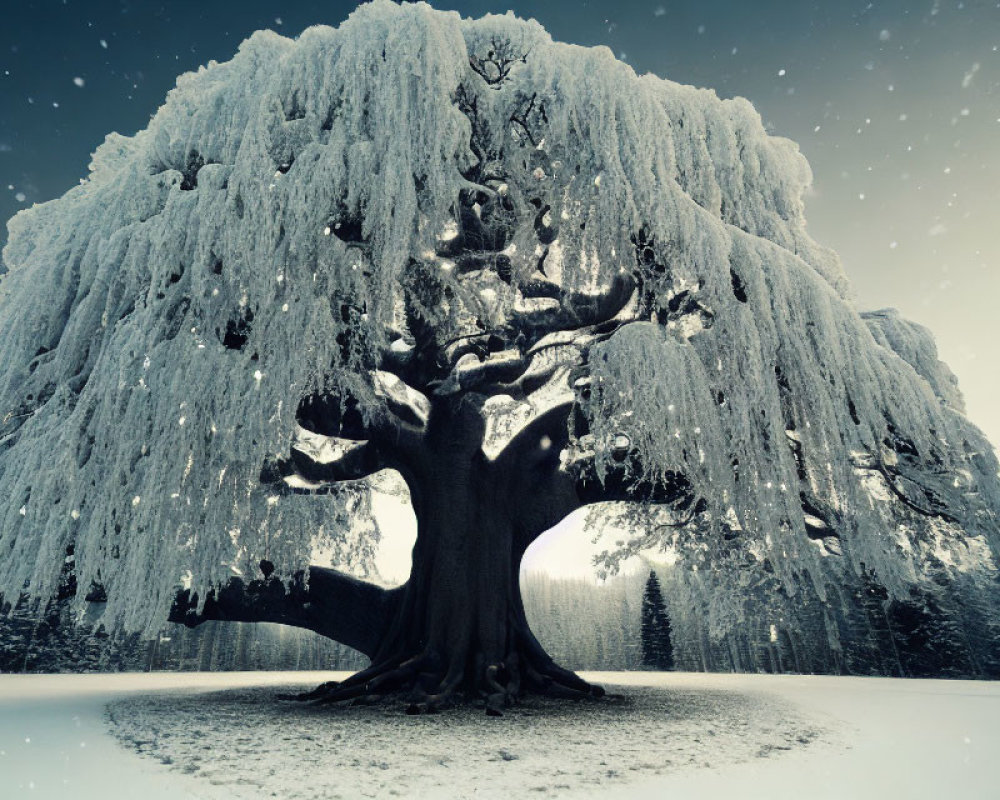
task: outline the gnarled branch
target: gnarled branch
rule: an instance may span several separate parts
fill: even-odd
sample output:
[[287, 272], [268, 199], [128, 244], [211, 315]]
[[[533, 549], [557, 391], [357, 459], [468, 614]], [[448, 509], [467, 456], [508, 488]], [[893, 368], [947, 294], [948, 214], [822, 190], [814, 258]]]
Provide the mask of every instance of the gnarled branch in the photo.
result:
[[330, 462], [322, 462], [315, 460], [306, 453], [293, 447], [290, 452], [295, 474], [310, 482], [335, 482], [357, 480], [368, 477], [385, 468], [387, 464], [381, 457], [377, 446], [371, 441], [351, 447], [339, 457]]
[[222, 587], [209, 593], [202, 610], [198, 611], [198, 597], [185, 589], [176, 595], [168, 620], [192, 628], [210, 620], [281, 623], [310, 630], [351, 647], [370, 657], [375, 653], [401, 601], [402, 588], [387, 590], [332, 569], [313, 566], [307, 571], [297, 572], [287, 584], [274, 576], [248, 582], [235, 577]]
[[580, 292], [561, 291], [557, 297], [553, 298], [549, 282], [536, 278], [524, 287], [532, 293], [525, 296], [529, 299], [554, 299], [558, 303], [547, 307], [537, 307], [511, 313], [509, 324], [514, 333], [514, 338], [520, 338], [528, 349], [545, 336], [553, 332], [580, 329], [608, 322], [613, 319], [629, 305], [636, 290], [635, 282], [629, 274], [621, 273], [615, 277], [606, 291], [595, 294]]
[[375, 443], [368, 441], [349, 447], [339, 457], [327, 462], [317, 460], [308, 454], [293, 446], [288, 459], [275, 459], [266, 461], [260, 473], [260, 482], [266, 484], [288, 483], [285, 479], [295, 477], [307, 482], [326, 484], [345, 481], [359, 480], [368, 477], [390, 465], [383, 459]]
[[917, 481], [887, 466], [881, 457], [876, 457], [874, 469], [881, 474], [892, 494], [906, 506], [917, 513], [927, 517], [938, 518], [949, 523], [958, 524], [959, 520], [951, 514], [939, 509], [932, 510], [923, 507], [909, 498], [896, 482], [897, 477], [905, 478], [919, 487], [930, 500], [929, 490]]

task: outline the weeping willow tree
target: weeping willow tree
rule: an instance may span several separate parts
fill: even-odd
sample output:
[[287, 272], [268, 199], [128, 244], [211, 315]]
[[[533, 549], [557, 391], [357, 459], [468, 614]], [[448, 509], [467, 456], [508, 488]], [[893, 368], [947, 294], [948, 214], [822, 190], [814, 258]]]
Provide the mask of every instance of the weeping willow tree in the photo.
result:
[[[468, 21], [427, 7], [375, 0], [335, 29], [315, 26], [293, 41], [268, 31], [250, 37], [232, 60], [182, 76], [146, 129], [129, 138], [112, 133], [94, 155], [89, 178], [59, 199], [22, 212], [10, 222], [0, 302], [0, 589], [7, 601], [52, 597], [71, 551], [79, 605], [99, 592], [107, 629], [153, 631], [166, 617], [194, 626], [206, 619], [283, 622], [317, 631], [370, 655], [372, 667], [309, 696], [329, 702], [407, 692], [419, 712], [463, 696], [484, 697], [491, 714], [525, 692], [600, 693], [549, 658], [528, 628], [518, 588], [519, 561], [532, 540], [579, 507], [614, 500], [635, 533], [604, 557], [607, 565], [655, 542], [675, 549], [716, 636], [724, 636], [770, 598], [811, 594], [835, 605], [828, 588], [872, 570], [894, 598], [931, 582], [956, 603], [996, 610], [997, 462], [984, 436], [963, 417], [960, 396], [926, 332], [888, 312], [865, 317], [855, 310], [836, 256], [806, 235], [802, 202], [810, 171], [792, 142], [768, 136], [751, 104], [635, 73], [607, 50], [555, 44], [539, 25], [504, 15]], [[389, 591], [364, 578], [380, 534], [369, 513], [369, 488], [386, 469], [405, 480], [419, 526], [409, 581]]]

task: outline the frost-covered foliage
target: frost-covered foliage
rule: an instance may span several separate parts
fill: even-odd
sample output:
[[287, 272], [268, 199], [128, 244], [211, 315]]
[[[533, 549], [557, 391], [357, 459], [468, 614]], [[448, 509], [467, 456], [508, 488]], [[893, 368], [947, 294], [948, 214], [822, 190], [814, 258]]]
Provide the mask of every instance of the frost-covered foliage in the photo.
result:
[[[12, 219], [0, 299], [0, 593], [51, 594], [67, 547], [75, 546], [78, 578], [107, 588], [107, 627], [149, 628], [162, 618], [179, 580], [203, 589], [267, 557], [286, 573], [322, 549], [335, 564], [364, 564], [374, 543], [363, 485], [316, 497], [279, 497], [257, 480], [265, 459], [288, 452], [300, 398], [318, 392], [351, 399], [365, 420], [378, 418], [401, 389], [375, 368], [387, 353], [406, 353], [417, 329], [431, 329], [439, 347], [496, 329], [516, 315], [520, 337], [537, 315], [539, 342], [570, 367], [581, 352], [541, 336], [559, 292], [598, 293], [627, 275], [636, 287], [630, 318], [587, 351], [584, 379], [574, 372], [581, 418], [564, 462], [590, 458], [605, 478], [621, 454], [650, 481], [686, 480], [699, 503], [634, 518], [647, 529], [607, 558], [608, 563], [657, 540], [676, 549], [701, 588], [698, 595], [716, 634], [731, 627], [762, 580], [785, 598], [807, 590], [825, 599], [828, 583], [872, 569], [895, 596], [935, 574], [960, 577], [975, 591], [994, 592], [1000, 492], [993, 449], [964, 417], [952, 376], [937, 362], [929, 335], [885, 312], [862, 319], [851, 304], [838, 259], [806, 234], [802, 197], [811, 173], [793, 142], [767, 135], [750, 103], [635, 73], [607, 50], [555, 44], [539, 25], [503, 15], [469, 21], [427, 7], [377, 1], [361, 7], [340, 28], [312, 27], [294, 41], [266, 31], [250, 37], [232, 60], [182, 76], [147, 129], [130, 138], [112, 134], [95, 154], [89, 179], [60, 198]], [[462, 360], [444, 392], [464, 388]]]
[[[922, 330], [883, 313], [863, 319], [802, 261], [762, 239], [730, 229], [719, 239], [729, 247], [716, 269], [704, 269], [699, 295], [715, 312], [713, 327], [689, 338], [655, 326], [634, 326], [608, 342], [591, 362], [597, 386], [593, 433], [597, 441], [625, 431], [649, 468], [683, 473], [709, 501], [709, 518], [668, 533], [674, 545], [686, 552], [692, 567], [719, 575], [704, 587], [711, 631], [721, 635], [741, 613], [762, 569], [776, 577], [775, 588], [793, 595], [803, 588], [824, 600], [832, 572], [874, 570], [894, 596], [907, 597], [911, 588], [941, 569], [981, 580], [980, 590], [992, 593], [996, 567], [998, 490], [996, 461], [989, 443], [958, 411], [962, 404], [949, 372], [936, 359], [933, 344]], [[726, 267], [739, 277], [742, 300], [736, 297]], [[651, 542], [641, 535], [625, 552]]]

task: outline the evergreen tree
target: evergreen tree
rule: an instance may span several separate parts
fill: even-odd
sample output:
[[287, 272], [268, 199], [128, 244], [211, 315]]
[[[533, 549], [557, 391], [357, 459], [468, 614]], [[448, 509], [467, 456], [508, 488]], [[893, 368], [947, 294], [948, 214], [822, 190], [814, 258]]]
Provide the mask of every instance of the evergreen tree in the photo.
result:
[[642, 602], [641, 619], [642, 662], [644, 666], [657, 670], [673, 670], [674, 662], [670, 620], [662, 596], [660, 585], [655, 573], [651, 570], [646, 584]]

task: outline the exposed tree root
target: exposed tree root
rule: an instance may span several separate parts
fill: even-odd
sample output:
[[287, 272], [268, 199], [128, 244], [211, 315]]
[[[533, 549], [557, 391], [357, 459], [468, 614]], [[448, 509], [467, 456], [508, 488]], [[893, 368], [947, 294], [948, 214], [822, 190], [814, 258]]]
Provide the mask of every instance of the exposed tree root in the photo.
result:
[[457, 705], [470, 704], [481, 705], [488, 716], [502, 716], [503, 709], [518, 704], [525, 695], [538, 695], [575, 700], [601, 698], [605, 693], [602, 687], [588, 683], [571, 671], [561, 668], [542, 652], [540, 659], [523, 652], [511, 654], [505, 662], [486, 665], [473, 674], [461, 668], [442, 669], [438, 658], [427, 652], [416, 657], [388, 659], [359, 672], [340, 682], [327, 682], [310, 691], [295, 695], [282, 696], [286, 699], [323, 705], [346, 703], [354, 705], [372, 705], [391, 699], [404, 701], [406, 714], [435, 713]]

